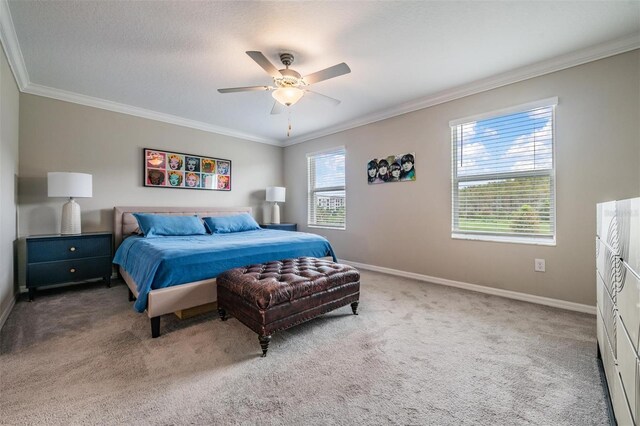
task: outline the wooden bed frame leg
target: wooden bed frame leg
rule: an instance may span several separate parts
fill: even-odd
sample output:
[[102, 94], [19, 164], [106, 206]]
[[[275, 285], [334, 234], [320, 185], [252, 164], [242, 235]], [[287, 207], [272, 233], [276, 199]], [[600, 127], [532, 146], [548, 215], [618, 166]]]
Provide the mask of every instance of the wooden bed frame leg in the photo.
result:
[[358, 301], [351, 303], [351, 307], [354, 315], [358, 315], [357, 311], [359, 303]]
[[152, 337], [152, 338], [156, 338], [160, 336], [160, 316], [156, 316], [158, 317], [154, 317], [150, 318]]
[[268, 349], [269, 344], [271, 339], [271, 335], [263, 336], [259, 335], [258, 337], [262, 349], [262, 353], [261, 357], [266, 357], [266, 356]]
[[135, 301], [137, 299], [134, 296], [134, 295], [130, 289], [128, 289], [128, 298], [129, 302]]
[[227, 320], [226, 313], [225, 309], [218, 307], [218, 313], [222, 321], [226, 321]]

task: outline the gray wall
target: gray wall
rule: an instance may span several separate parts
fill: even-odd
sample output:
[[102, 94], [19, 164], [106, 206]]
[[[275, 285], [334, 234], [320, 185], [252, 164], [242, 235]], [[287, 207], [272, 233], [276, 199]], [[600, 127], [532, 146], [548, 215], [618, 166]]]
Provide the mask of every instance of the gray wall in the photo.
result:
[[[266, 185], [283, 185], [283, 148], [192, 129], [32, 95], [20, 94], [20, 137], [19, 230], [20, 236], [59, 232], [62, 206], [65, 199], [47, 199], [46, 174], [50, 171], [69, 171], [93, 174], [93, 197], [77, 199], [82, 209], [82, 231], [111, 230], [113, 218], [112, 211], [114, 206], [122, 205], [135, 206], [252, 206], [257, 219], [262, 220]], [[232, 160], [232, 190], [228, 192], [144, 187], [142, 183], [143, 147], [171, 150]]]
[[14, 243], [16, 236], [17, 187], [19, 127], [19, 91], [3, 49], [0, 58], [0, 327], [8, 314], [8, 310], [15, 299], [15, 295], [17, 290], [14, 284]]
[[[287, 220], [297, 222], [302, 230], [306, 230], [306, 178], [305, 153], [342, 145], [347, 149], [347, 231], [315, 230], [329, 238], [339, 258], [410, 272], [591, 305], [595, 305], [595, 261], [594, 256], [595, 204], [602, 201], [640, 196], [638, 173], [640, 150], [640, 51], [631, 52], [510, 85], [286, 148], [284, 157], [285, 175], [288, 196], [285, 214]], [[554, 96], [560, 97], [556, 113], [557, 222], [557, 247], [459, 240], [451, 239], [451, 159], [450, 120], [521, 104]], [[366, 163], [371, 158], [412, 151], [416, 153], [416, 181], [369, 186], [366, 180]], [[534, 258], [546, 258], [546, 273], [533, 272]]]

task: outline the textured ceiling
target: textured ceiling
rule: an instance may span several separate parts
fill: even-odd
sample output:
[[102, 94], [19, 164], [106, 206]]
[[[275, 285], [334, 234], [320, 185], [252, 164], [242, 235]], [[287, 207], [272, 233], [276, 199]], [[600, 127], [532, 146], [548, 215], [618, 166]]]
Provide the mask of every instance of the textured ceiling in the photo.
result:
[[[488, 77], [616, 39], [640, 31], [640, 1], [567, 2], [563, 1], [541, 2], [464, 2], [262, 2], [96, 1], [9, 1], [9, 8], [30, 83], [164, 113], [247, 134], [258, 140], [287, 142], [286, 131], [289, 115], [293, 126], [293, 138], [315, 133]], [[293, 52], [296, 60], [292, 67], [305, 75], [344, 61], [351, 67], [353, 73], [316, 84], [311, 89], [343, 101], [336, 107], [308, 95], [286, 113], [278, 116], [269, 115], [273, 102], [270, 92], [219, 94], [216, 88], [273, 84], [269, 76], [244, 53], [248, 50], [260, 50], [277, 66], [280, 52]]]

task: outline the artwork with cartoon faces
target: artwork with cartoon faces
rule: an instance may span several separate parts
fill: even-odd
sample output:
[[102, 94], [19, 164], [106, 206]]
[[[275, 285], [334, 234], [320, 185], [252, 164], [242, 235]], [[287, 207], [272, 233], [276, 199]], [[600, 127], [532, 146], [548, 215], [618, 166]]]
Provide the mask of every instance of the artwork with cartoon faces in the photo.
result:
[[390, 182], [411, 181], [416, 181], [415, 168], [415, 153], [406, 153], [408, 154], [392, 155], [382, 158], [374, 158], [367, 163], [367, 180], [369, 184], [374, 184]]
[[393, 162], [390, 166], [390, 181], [398, 181], [400, 180], [402, 167], [399, 163]]
[[167, 169], [170, 170], [184, 170], [184, 156], [177, 154], [170, 154], [172, 153], [168, 154], [168, 165]]
[[168, 174], [169, 185], [174, 187], [178, 187], [183, 186], [183, 172], [179, 171], [169, 171]]
[[230, 177], [228, 176], [218, 175], [218, 189], [223, 189], [227, 190], [230, 189]]
[[194, 188], [199, 187], [200, 181], [200, 175], [199, 173], [187, 172], [185, 181], [185, 185], [188, 187]]
[[202, 160], [202, 170], [200, 170], [204, 173], [215, 173], [216, 169], [216, 161], [212, 159], [204, 158]]
[[230, 172], [230, 166], [229, 162], [223, 161], [218, 161], [217, 166], [217, 173], [220, 175], [228, 175]]
[[406, 154], [402, 156], [401, 161], [402, 171], [401, 175], [400, 180], [415, 180], [415, 170], [414, 165], [415, 161], [414, 158], [414, 154]]
[[143, 148], [143, 185], [149, 187], [159, 187], [204, 190], [231, 191], [231, 160], [214, 158], [172, 151], [164, 151], [156, 149]]
[[200, 172], [200, 158], [187, 156], [185, 159], [185, 170], [189, 172]]
[[368, 178], [368, 182], [372, 184], [375, 180], [377, 176], [378, 170], [378, 164], [376, 160], [375, 159], [370, 161], [369, 162], [367, 166]]
[[164, 186], [166, 178], [165, 171], [163, 170], [151, 169], [147, 169], [147, 184], [151, 186]]
[[157, 151], [148, 150], [145, 155], [146, 161], [146, 167], [151, 168], [164, 169], [166, 162], [166, 153], [161, 152]]

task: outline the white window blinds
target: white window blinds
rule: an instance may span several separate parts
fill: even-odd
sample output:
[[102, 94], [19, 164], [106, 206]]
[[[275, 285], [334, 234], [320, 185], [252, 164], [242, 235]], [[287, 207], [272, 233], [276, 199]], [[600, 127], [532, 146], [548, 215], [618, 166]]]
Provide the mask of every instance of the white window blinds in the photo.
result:
[[308, 225], [310, 226], [345, 229], [346, 213], [345, 168], [345, 150], [342, 146], [318, 153], [307, 154], [308, 184]]
[[554, 111], [557, 99], [543, 101], [541, 105], [530, 104], [504, 113], [472, 120], [458, 120], [451, 123], [453, 160], [452, 199], [452, 233], [454, 237], [553, 244], [555, 240], [555, 221]]

